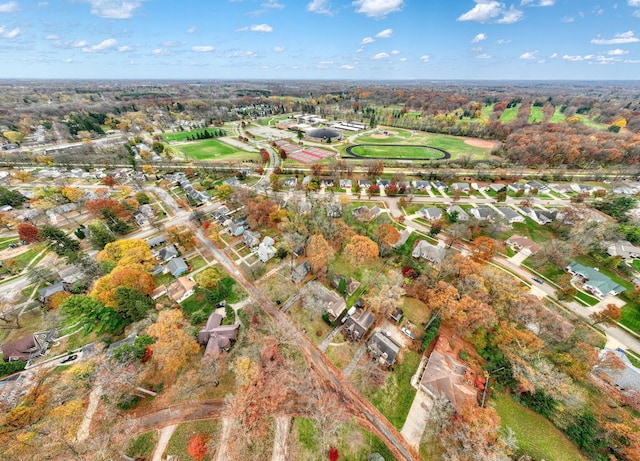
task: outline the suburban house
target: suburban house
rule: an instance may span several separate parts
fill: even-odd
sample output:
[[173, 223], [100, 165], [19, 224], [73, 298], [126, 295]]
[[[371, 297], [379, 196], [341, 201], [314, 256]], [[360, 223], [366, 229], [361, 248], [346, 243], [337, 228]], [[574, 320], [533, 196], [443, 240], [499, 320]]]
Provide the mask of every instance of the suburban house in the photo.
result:
[[293, 177], [289, 177], [291, 178], [286, 178], [283, 183], [283, 186], [287, 188], [292, 189], [296, 187], [297, 185], [297, 178]]
[[571, 274], [579, 279], [585, 289], [601, 299], [607, 295], [617, 295], [625, 291], [625, 288], [619, 285], [609, 277], [601, 273], [597, 269], [581, 265], [577, 262], [573, 262], [565, 269]]
[[328, 217], [333, 218], [340, 218], [342, 215], [342, 205], [339, 203], [331, 202], [333, 203], [328, 203], [326, 206], [326, 213]]
[[370, 180], [364, 180], [362, 179], [357, 181], [359, 187], [362, 188], [367, 188], [372, 185]]
[[308, 260], [304, 260], [299, 264], [292, 268], [291, 278], [294, 283], [300, 283], [306, 276], [311, 270], [311, 266]]
[[422, 207], [418, 212], [421, 216], [428, 220], [433, 221], [437, 220], [441, 218], [442, 218], [443, 212], [442, 208], [432, 207], [426, 208]]
[[400, 350], [400, 346], [388, 336], [381, 332], [375, 332], [367, 342], [367, 349], [372, 358], [381, 364], [389, 367], [393, 365]]
[[384, 189], [391, 184], [391, 181], [389, 180], [378, 178], [376, 180], [376, 184], [382, 189]]
[[453, 213], [457, 213], [457, 221], [468, 221], [469, 217], [469, 214], [463, 209], [458, 205], [453, 205], [449, 207], [447, 211], [449, 215], [452, 215]]
[[517, 183], [512, 183], [507, 186], [507, 190], [516, 193], [516, 194], [520, 192], [520, 193], [524, 194], [525, 192], [525, 187], [523, 184]]
[[[477, 388], [473, 385], [482, 380], [476, 373], [455, 357], [452, 349], [449, 344], [449, 338], [444, 335], [440, 335], [430, 356], [420, 381], [420, 388], [435, 397], [443, 396], [449, 400], [459, 413], [466, 404], [477, 405]], [[480, 387], [484, 384], [479, 383]]]
[[444, 260], [446, 254], [446, 250], [445, 248], [433, 245], [423, 240], [419, 240], [415, 246], [412, 252], [412, 256], [415, 258], [420, 258], [428, 260], [432, 263], [439, 264]]
[[509, 207], [498, 207], [497, 209], [499, 214], [508, 222], [511, 224], [516, 223], [520, 223], [525, 221], [525, 218], [520, 214], [516, 212], [513, 208]]
[[495, 219], [495, 212], [491, 208], [484, 206], [469, 209], [469, 213], [479, 220], [486, 221]]
[[249, 248], [253, 248], [259, 245], [260, 244], [260, 240], [261, 234], [257, 231], [253, 231], [247, 230], [242, 234], [243, 241]]
[[57, 329], [46, 332], [40, 332], [34, 333], [4, 344], [2, 346], [3, 358], [5, 362], [21, 360], [26, 361], [45, 355], [50, 342], [54, 340], [57, 334]]
[[337, 289], [339, 287], [341, 279], [344, 279], [345, 283], [346, 293], [350, 296], [357, 290], [361, 283], [355, 279], [338, 274], [333, 279], [331, 282], [332, 286]]
[[167, 262], [166, 268], [174, 277], [178, 277], [189, 270], [185, 260], [181, 257], [176, 257]]
[[414, 189], [416, 190], [425, 192], [431, 189], [431, 184], [429, 181], [421, 180], [413, 180], [411, 184]]
[[636, 185], [622, 185], [624, 186], [619, 186], [614, 188], [612, 192], [615, 194], [620, 195], [629, 196], [633, 196], [639, 193], [640, 191], [640, 187]]
[[545, 225], [553, 222], [554, 217], [554, 213], [549, 211], [533, 209], [528, 207], [521, 207], [519, 210], [524, 216], [528, 217], [537, 223], [541, 225]]
[[432, 181], [431, 184], [432, 188], [437, 190], [441, 193], [444, 194], [446, 191], [447, 190], [447, 186], [444, 182], [440, 181]]
[[566, 194], [566, 193], [571, 191], [570, 187], [565, 184], [550, 184], [549, 187], [552, 191], [562, 194]]
[[323, 187], [334, 187], [335, 184], [333, 179], [329, 179], [325, 178], [326, 179], [321, 179], [320, 184]]
[[537, 190], [539, 194], [544, 194], [548, 192], [549, 188], [544, 184], [534, 180], [530, 181], [525, 184], [525, 190], [527, 194], [530, 194], [532, 191]]
[[400, 236], [398, 239], [392, 246], [395, 248], [397, 248], [404, 244], [408, 239], [410, 237], [411, 233], [408, 229], [404, 229], [400, 232]]
[[501, 183], [493, 183], [489, 185], [489, 189], [497, 193], [508, 190], [507, 189], [507, 187], [505, 184]]
[[318, 285], [318, 290], [316, 294], [317, 297], [323, 300], [326, 306], [326, 311], [329, 316], [329, 320], [332, 322], [336, 321], [346, 309], [346, 303], [343, 297], [334, 291], [331, 290], [322, 285]]
[[342, 189], [352, 188], [352, 183], [351, 179], [340, 179], [339, 186]]
[[244, 220], [233, 221], [229, 218], [224, 224], [227, 228], [227, 232], [231, 235], [235, 237], [242, 235], [245, 231], [247, 226]]
[[179, 256], [179, 252], [174, 244], [172, 244], [167, 246], [160, 249], [157, 254], [157, 257], [163, 261], [166, 262], [178, 256]]
[[265, 236], [263, 240], [259, 245], [257, 250], [257, 254], [258, 258], [261, 262], [266, 263], [276, 255], [276, 251], [273, 245], [275, 245], [275, 241], [269, 236]]
[[46, 286], [38, 291], [39, 295], [38, 300], [43, 303], [47, 301], [49, 297], [59, 292], [65, 291], [64, 282], [60, 281], [50, 286]]
[[190, 277], [186, 276], [182, 276], [173, 281], [166, 286], [166, 293], [170, 299], [177, 303], [180, 303], [192, 295], [194, 291], [196, 284]]
[[529, 239], [525, 237], [516, 234], [512, 236], [506, 240], [506, 244], [510, 246], [513, 249], [522, 253], [523, 254], [528, 256], [536, 253], [541, 249], [538, 245]]
[[590, 195], [595, 192], [599, 190], [604, 190], [604, 189], [598, 186], [593, 186], [582, 184], [573, 183], [569, 185], [570, 190], [577, 193], [588, 194]]
[[606, 251], [610, 256], [621, 256], [624, 260], [628, 260], [640, 258], [640, 247], [635, 246], [629, 242], [624, 240], [613, 242], [608, 245]]
[[376, 206], [370, 208], [366, 206], [361, 206], [353, 209], [352, 212], [353, 216], [359, 221], [364, 222], [372, 221], [374, 219], [381, 213], [381, 209]]
[[69, 286], [84, 279], [84, 273], [82, 268], [74, 265], [70, 265], [58, 270], [58, 275], [61, 280], [65, 284]]
[[198, 342], [202, 345], [206, 346], [204, 356], [218, 355], [221, 351], [230, 349], [231, 342], [236, 340], [240, 324], [236, 322], [232, 325], [221, 325], [223, 317], [219, 314], [213, 312], [209, 317], [205, 326], [198, 334]]
[[459, 191], [467, 194], [471, 191], [471, 187], [470, 183], [462, 182], [451, 183], [450, 188], [455, 191]]
[[346, 321], [344, 328], [349, 340], [354, 341], [360, 341], [375, 322], [375, 316], [371, 311], [365, 310], [367, 311], [362, 311], [358, 314], [351, 315]]

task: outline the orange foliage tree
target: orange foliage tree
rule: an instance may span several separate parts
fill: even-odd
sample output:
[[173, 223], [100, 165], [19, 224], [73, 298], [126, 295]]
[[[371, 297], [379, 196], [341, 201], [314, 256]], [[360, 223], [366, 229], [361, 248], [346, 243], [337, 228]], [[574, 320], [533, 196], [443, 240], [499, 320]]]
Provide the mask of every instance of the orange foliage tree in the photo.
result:
[[200, 347], [197, 341], [183, 329], [185, 322], [181, 310], [170, 309], [161, 311], [156, 322], [150, 326], [147, 331], [148, 335], [156, 339], [156, 341], [153, 346], [153, 357], [152, 361], [156, 366], [157, 370], [167, 379], [173, 378], [181, 368], [190, 362], [193, 357], [199, 353]]
[[187, 449], [188, 454], [193, 458], [200, 461], [204, 459], [208, 452], [206, 435], [202, 434], [197, 434], [189, 441]]
[[152, 270], [156, 265], [156, 259], [153, 255], [147, 242], [141, 239], [127, 239], [108, 243], [97, 255], [98, 262], [111, 262], [117, 267], [124, 267], [137, 266], [145, 270]]
[[379, 257], [379, 249], [377, 244], [366, 236], [358, 235], [354, 235], [345, 247], [345, 253], [349, 259], [356, 263], [362, 263]]
[[118, 306], [118, 302], [116, 296], [116, 290], [119, 288], [129, 288], [149, 296], [153, 292], [155, 285], [152, 276], [145, 270], [138, 267], [125, 266], [116, 268], [110, 273], [97, 280], [91, 293], [90, 296], [100, 301], [105, 305], [114, 308]]
[[333, 253], [332, 248], [321, 234], [317, 234], [309, 237], [306, 248], [306, 254], [310, 264], [312, 272], [315, 274], [326, 270], [326, 265]]

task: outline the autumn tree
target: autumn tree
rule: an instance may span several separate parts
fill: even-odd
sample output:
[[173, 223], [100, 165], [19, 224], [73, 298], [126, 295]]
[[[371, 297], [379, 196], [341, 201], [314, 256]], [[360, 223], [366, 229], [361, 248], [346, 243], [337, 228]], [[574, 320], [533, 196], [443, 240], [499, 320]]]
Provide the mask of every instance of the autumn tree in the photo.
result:
[[171, 227], [166, 230], [168, 239], [169, 242], [181, 247], [188, 251], [193, 250], [196, 245], [196, 239], [194, 234], [192, 230], [186, 226], [179, 225]]
[[96, 258], [99, 263], [107, 262], [112, 264], [116, 267], [138, 267], [145, 271], [152, 270], [157, 264], [156, 259], [152, 253], [147, 242], [141, 239], [127, 239], [120, 240], [106, 244], [103, 250], [98, 253]]
[[221, 184], [215, 188], [214, 194], [217, 199], [223, 201], [225, 201], [233, 194], [234, 190], [232, 186], [228, 184]]
[[310, 264], [312, 273], [317, 274], [324, 274], [327, 270], [327, 264], [333, 253], [333, 250], [325, 239], [322, 234], [316, 234], [309, 237], [306, 248], [306, 254]]
[[188, 444], [187, 449], [188, 454], [194, 459], [199, 461], [204, 459], [208, 452], [207, 441], [207, 437], [203, 434], [197, 434], [193, 437], [192, 437]]
[[28, 243], [33, 243], [39, 241], [40, 239], [39, 231], [37, 227], [31, 224], [27, 223], [22, 223], [17, 226], [17, 228], [19, 239]]
[[201, 272], [196, 275], [196, 280], [200, 286], [207, 289], [211, 289], [215, 288], [220, 281], [222, 277], [219, 271], [216, 268], [210, 267], [205, 269]]
[[63, 197], [70, 202], [74, 203], [78, 202], [83, 199], [84, 193], [81, 189], [74, 187], [64, 187], [59, 191]]
[[359, 264], [375, 259], [379, 258], [379, 249], [377, 244], [366, 236], [355, 234], [344, 248], [345, 255], [352, 261]]
[[381, 176], [384, 170], [384, 163], [380, 160], [375, 160], [371, 159], [364, 162], [365, 169], [366, 167], [368, 177], [372, 179]]
[[106, 175], [100, 179], [101, 184], [102, 184], [110, 188], [113, 188], [117, 183], [116, 179], [112, 176]]
[[113, 271], [97, 280], [90, 295], [105, 305], [110, 307], [117, 308], [119, 304], [117, 296], [117, 290], [124, 287], [135, 290], [145, 295], [151, 295], [156, 286], [150, 273], [143, 269], [138, 265], [116, 267]]
[[590, 316], [594, 323], [604, 323], [615, 326], [621, 319], [621, 308], [611, 303], [606, 306], [606, 308], [600, 311], [592, 313]]
[[279, 207], [273, 200], [267, 199], [261, 196], [257, 196], [249, 200], [246, 204], [248, 215], [248, 220], [251, 225], [255, 227], [267, 226], [272, 224], [271, 216], [274, 212], [278, 211]]
[[487, 261], [491, 260], [494, 255], [499, 251], [499, 245], [497, 241], [488, 237], [480, 236], [482, 237], [478, 237], [471, 242], [471, 248], [473, 255], [474, 259], [478, 261]]
[[170, 309], [161, 311], [156, 322], [148, 327], [147, 334], [156, 340], [153, 347], [153, 362], [158, 370], [166, 378], [170, 379], [174, 378], [179, 370], [190, 362], [194, 356], [200, 352], [200, 347], [197, 341], [189, 334], [184, 330], [185, 322], [181, 311], [176, 309]]

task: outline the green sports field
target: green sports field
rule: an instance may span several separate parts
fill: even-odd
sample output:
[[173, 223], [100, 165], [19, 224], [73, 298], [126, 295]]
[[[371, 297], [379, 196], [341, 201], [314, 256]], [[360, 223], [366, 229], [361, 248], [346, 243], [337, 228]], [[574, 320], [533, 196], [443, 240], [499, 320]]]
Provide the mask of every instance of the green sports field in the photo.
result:
[[[205, 130], [201, 129], [197, 130], [184, 132], [166, 133], [162, 135], [163, 139], [167, 142], [176, 142], [183, 141], [191, 137], [197, 137], [198, 134], [203, 134]], [[216, 132], [220, 128], [209, 128], [206, 130], [210, 133]]]
[[352, 152], [356, 155], [363, 157], [374, 158], [386, 158], [409, 159], [437, 159], [444, 158], [444, 154], [440, 151], [422, 146], [400, 145], [378, 145], [374, 146], [368, 145], [359, 145], [353, 147]]
[[256, 159], [259, 157], [257, 153], [252, 153], [241, 150], [236, 147], [226, 144], [216, 139], [208, 139], [197, 141], [178, 146], [174, 144], [173, 148], [183, 153], [185, 157], [197, 160], [216, 160], [224, 158], [224, 160], [233, 160]]

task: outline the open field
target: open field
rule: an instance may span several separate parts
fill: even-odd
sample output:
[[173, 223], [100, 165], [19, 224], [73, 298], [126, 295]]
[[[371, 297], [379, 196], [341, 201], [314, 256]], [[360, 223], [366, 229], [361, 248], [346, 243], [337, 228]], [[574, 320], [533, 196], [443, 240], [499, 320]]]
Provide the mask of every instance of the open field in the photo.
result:
[[542, 107], [532, 105], [529, 118], [527, 122], [531, 124], [536, 123], [541, 123], [544, 119], [544, 115], [542, 109]]
[[353, 154], [360, 157], [375, 158], [417, 159], [441, 159], [446, 157], [446, 154], [438, 150], [432, 149], [427, 146], [395, 145], [373, 145], [359, 144], [361, 145], [351, 146], [350, 151]]
[[551, 123], [560, 123], [565, 122], [566, 118], [562, 112], [560, 107], [556, 107], [553, 115], [550, 120]]
[[524, 407], [516, 402], [509, 396], [500, 395], [493, 400], [493, 404], [501, 419], [502, 426], [511, 428], [518, 442], [519, 448], [516, 454], [526, 454], [531, 456], [535, 459], [545, 459], [557, 461], [586, 461], [580, 452], [552, 423], [542, 416]]
[[[201, 129], [200, 130], [186, 131], [182, 132], [168, 133], [163, 134], [162, 137], [166, 142], [174, 142], [183, 141], [191, 137], [195, 137], [199, 134], [203, 134], [205, 130]], [[218, 130], [220, 128], [208, 128], [207, 131], [212, 132]]]
[[254, 153], [250, 153], [224, 143], [216, 139], [208, 139], [199, 141], [192, 142], [179, 146], [174, 145], [173, 148], [183, 153], [187, 157], [196, 160], [216, 160], [224, 157], [224, 160], [231, 160], [258, 159], [259, 155]]
[[513, 107], [507, 108], [506, 108], [500, 117], [500, 122], [504, 123], [508, 123], [515, 120], [521, 104], [518, 104]]

